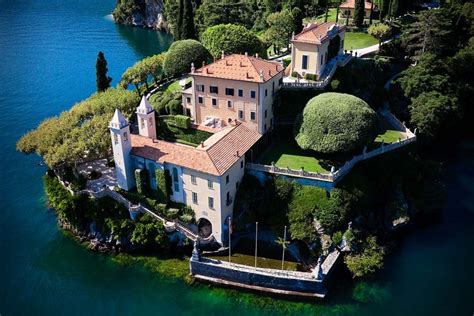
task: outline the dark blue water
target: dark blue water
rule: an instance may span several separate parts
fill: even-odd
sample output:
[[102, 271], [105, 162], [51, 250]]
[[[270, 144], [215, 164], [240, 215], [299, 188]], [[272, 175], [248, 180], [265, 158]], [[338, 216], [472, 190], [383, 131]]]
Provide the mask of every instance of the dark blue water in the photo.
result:
[[15, 141], [47, 117], [58, 114], [95, 91], [95, 58], [99, 50], [104, 50], [115, 85], [124, 69], [147, 55], [160, 52], [168, 47], [171, 38], [155, 31], [116, 26], [106, 16], [113, 10], [114, 0], [73, 0], [11, 1], [0, 0], [0, 146], [1, 151], [0, 192], [0, 315], [61, 314], [140, 314], [144, 313], [253, 315], [270, 314], [339, 314], [444, 315], [448, 314], [471, 315], [474, 311], [474, 254], [474, 144], [465, 143], [447, 162], [449, 199], [442, 223], [432, 225], [408, 234], [400, 250], [388, 258], [385, 269], [371, 281], [349, 285], [337, 285], [330, 300], [323, 304], [292, 303], [203, 286], [190, 286], [181, 281], [159, 276], [140, 266], [119, 266], [107, 257], [91, 253], [58, 231], [54, 214], [45, 208], [41, 176], [46, 170], [38, 165], [39, 158], [15, 153]]

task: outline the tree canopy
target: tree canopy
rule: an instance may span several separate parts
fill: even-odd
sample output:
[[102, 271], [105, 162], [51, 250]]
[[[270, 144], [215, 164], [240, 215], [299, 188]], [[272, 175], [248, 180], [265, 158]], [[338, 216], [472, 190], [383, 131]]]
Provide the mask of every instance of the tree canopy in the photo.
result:
[[17, 143], [17, 150], [26, 153], [36, 153], [41, 156], [51, 169], [63, 165], [73, 165], [87, 159], [108, 157], [111, 148], [108, 124], [113, 115], [115, 108], [120, 109], [126, 117], [130, 116], [134, 111], [140, 100], [138, 95], [132, 91], [110, 88], [104, 92], [98, 93], [75, 105], [68, 111], [63, 112], [58, 116], [44, 120], [39, 126], [22, 137]]
[[155, 55], [143, 59], [137, 62], [131, 67], [130, 67], [123, 73], [119, 86], [126, 89], [131, 84], [133, 84], [139, 93], [139, 87], [144, 84], [148, 87], [148, 81], [149, 77], [153, 78], [156, 84], [158, 83], [163, 73], [163, 65], [166, 53], [163, 53]]
[[365, 13], [365, 1], [363, 0], [355, 0], [354, 17], [354, 25], [358, 26], [356, 27], [360, 27], [363, 25]]
[[248, 53], [252, 55], [258, 53], [264, 58], [266, 57], [266, 50], [263, 46], [263, 44], [260, 40], [254, 33], [243, 26], [231, 24], [220, 24], [209, 28], [202, 34], [201, 41], [211, 54], [213, 56], [217, 58], [221, 55], [221, 50], [228, 54], [236, 53], [241, 54]]
[[371, 25], [368, 29], [368, 33], [379, 40], [379, 48], [380, 48], [382, 41], [386, 39], [390, 36], [391, 32], [391, 28], [389, 25], [381, 23]]
[[303, 149], [310, 149], [318, 152], [330, 154], [348, 152], [359, 149], [373, 141], [376, 133], [377, 125], [377, 115], [364, 101], [352, 95], [337, 93], [324, 93], [315, 97], [308, 102], [302, 114], [299, 115], [295, 126], [296, 140], [299, 146]]
[[211, 57], [209, 51], [199, 42], [195, 40], [181, 40], [173, 43], [169, 49], [164, 60], [163, 68], [166, 75], [170, 77], [174, 77], [186, 73], [190, 72], [192, 62], [198, 67], [204, 62], [207, 62]]

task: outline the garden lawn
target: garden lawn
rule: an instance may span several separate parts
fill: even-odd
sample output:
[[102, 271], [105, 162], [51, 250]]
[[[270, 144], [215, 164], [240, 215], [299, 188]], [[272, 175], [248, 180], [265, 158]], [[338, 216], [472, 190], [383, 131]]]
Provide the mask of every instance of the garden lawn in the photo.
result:
[[[179, 83], [181, 79], [178, 79], [170, 84], [164, 88], [163, 89], [164, 91], [171, 92], [180, 91], [181, 89], [181, 87]], [[186, 78], [186, 84], [192, 81], [192, 78], [190, 77], [188, 78]]]
[[266, 152], [259, 163], [270, 165], [273, 161], [277, 167], [283, 168], [290, 167], [288, 168], [300, 170], [303, 167], [305, 171], [324, 173], [328, 172], [319, 163], [318, 159], [311, 155], [310, 153], [299, 148], [295, 141], [289, 140], [284, 140], [280, 141], [277, 141], [275, 145]]
[[366, 33], [358, 32], [346, 32], [345, 34], [344, 47], [345, 50], [358, 49], [359, 49], [372, 46], [378, 44], [378, 40], [370, 35]]
[[[276, 269], [281, 270], [282, 262], [281, 260], [272, 259], [263, 257], [257, 257], [257, 267], [259, 268]], [[255, 257], [253, 256], [238, 253], [234, 253], [231, 257], [231, 262], [248, 266], [254, 267], [255, 263]], [[284, 270], [297, 271], [297, 263], [289, 261], [285, 261], [284, 266]], [[209, 258], [222, 261], [228, 262], [228, 256], [214, 256]]]
[[163, 139], [167, 141], [173, 141], [192, 146], [196, 146], [203, 142], [213, 134], [192, 128], [187, 129], [179, 128], [173, 124], [174, 118], [160, 118], [157, 123], [157, 133], [158, 137]]
[[383, 134], [379, 134], [376, 138], [374, 142], [377, 143], [381, 143], [383, 140], [385, 144], [390, 144], [396, 142], [400, 139], [404, 139], [405, 138], [403, 133], [399, 131], [395, 130], [386, 130]]

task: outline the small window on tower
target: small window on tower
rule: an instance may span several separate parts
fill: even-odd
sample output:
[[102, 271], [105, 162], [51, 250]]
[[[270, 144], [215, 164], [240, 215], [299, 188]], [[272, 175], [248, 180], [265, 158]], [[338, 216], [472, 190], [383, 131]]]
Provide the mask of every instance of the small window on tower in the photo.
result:
[[145, 126], [144, 119], [140, 119], [140, 128], [142, 128], [142, 130]]
[[119, 140], [118, 139], [118, 135], [116, 134], [114, 134], [114, 143], [117, 144], [118, 144]]
[[124, 140], [125, 142], [128, 141], [128, 134], [125, 132], [123, 135]]

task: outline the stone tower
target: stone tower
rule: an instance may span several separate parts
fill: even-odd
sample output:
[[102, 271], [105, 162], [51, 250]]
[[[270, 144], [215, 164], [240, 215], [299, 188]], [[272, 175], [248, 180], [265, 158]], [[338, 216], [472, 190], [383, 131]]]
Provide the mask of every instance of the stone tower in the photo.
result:
[[119, 187], [127, 191], [131, 189], [135, 186], [134, 172], [132, 167], [131, 152], [132, 148], [130, 136], [130, 129], [129, 124], [120, 111], [121, 110], [116, 109], [113, 117], [109, 124], [109, 128], [111, 135], [117, 181]]
[[148, 101], [145, 96], [143, 96], [139, 106], [137, 108], [136, 112], [138, 121], [139, 131], [139, 135], [150, 138], [156, 139], [155, 111], [154, 110]]

